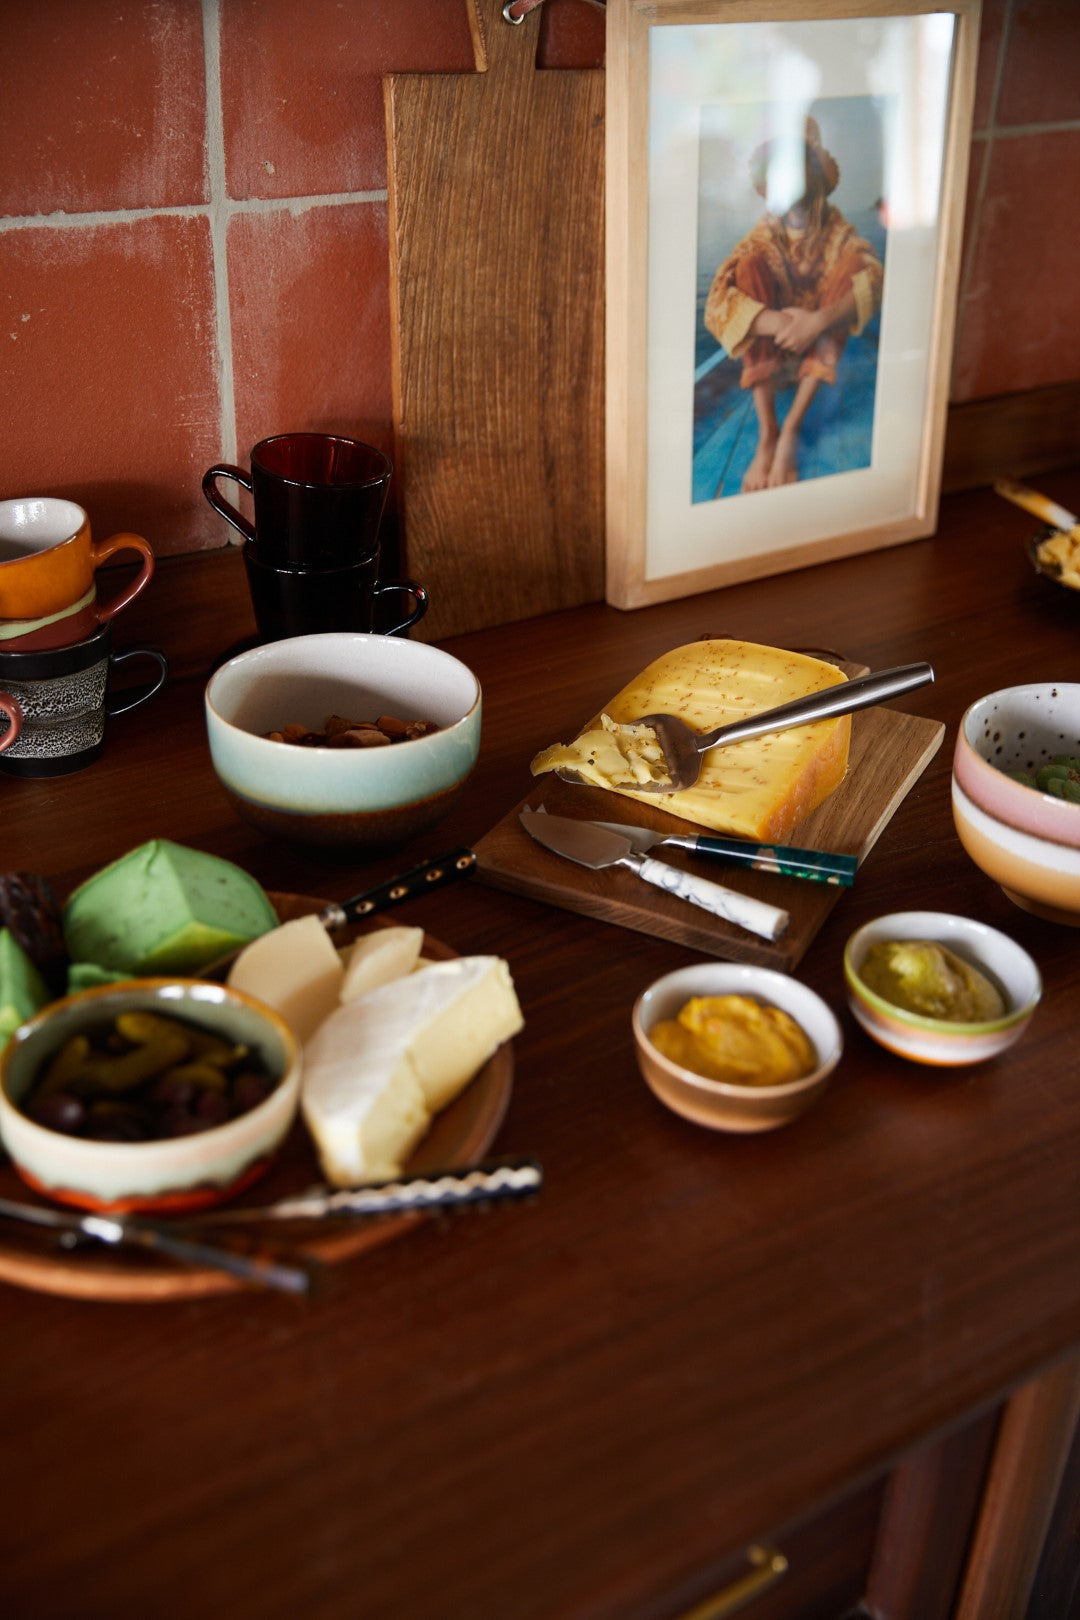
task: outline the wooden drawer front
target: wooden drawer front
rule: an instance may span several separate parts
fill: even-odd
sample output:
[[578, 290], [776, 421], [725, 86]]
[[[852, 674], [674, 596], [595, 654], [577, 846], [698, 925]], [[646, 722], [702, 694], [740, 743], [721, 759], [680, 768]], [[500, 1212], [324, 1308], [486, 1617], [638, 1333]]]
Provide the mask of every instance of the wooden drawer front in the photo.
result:
[[747, 1555], [725, 1561], [709, 1590], [703, 1592], [696, 1604], [672, 1614], [671, 1620], [726, 1620], [737, 1613], [746, 1620], [838, 1620], [859, 1603], [865, 1592], [876, 1539], [885, 1486], [881, 1480], [844, 1498], [839, 1504], [769, 1536], [763, 1545], [781, 1554], [788, 1566], [766, 1589], [745, 1590], [754, 1585], [755, 1565]]

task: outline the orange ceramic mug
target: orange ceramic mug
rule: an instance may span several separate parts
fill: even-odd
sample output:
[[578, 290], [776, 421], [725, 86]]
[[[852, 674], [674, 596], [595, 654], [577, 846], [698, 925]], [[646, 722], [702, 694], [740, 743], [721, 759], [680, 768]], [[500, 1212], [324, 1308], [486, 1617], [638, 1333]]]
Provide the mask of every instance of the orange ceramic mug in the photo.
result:
[[141, 554], [142, 566], [135, 580], [106, 603], [97, 604], [97, 620], [108, 621], [148, 585], [154, 569], [154, 554], [147, 540], [132, 533], [118, 533], [103, 541], [93, 542], [87, 513], [73, 501], [57, 497], [24, 497], [0, 501], [0, 620], [34, 620], [61, 612], [87, 595], [94, 583], [97, 569], [110, 557], [126, 550]]

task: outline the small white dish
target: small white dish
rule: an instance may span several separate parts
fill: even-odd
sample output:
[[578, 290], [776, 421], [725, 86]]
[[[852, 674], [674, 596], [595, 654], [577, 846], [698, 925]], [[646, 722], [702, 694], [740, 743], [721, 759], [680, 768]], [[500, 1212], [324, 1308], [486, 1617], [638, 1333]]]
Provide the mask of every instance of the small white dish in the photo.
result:
[[[822, 1093], [841, 1056], [843, 1042], [839, 1024], [827, 1004], [811, 989], [785, 974], [753, 965], [710, 961], [679, 969], [657, 980], [640, 995], [631, 1014], [637, 1059], [644, 1079], [661, 1102], [686, 1119], [712, 1129], [740, 1133], [762, 1132], [788, 1123], [804, 1112]], [[653, 1045], [649, 1033], [659, 1021], [673, 1018], [689, 999], [733, 994], [750, 997], [783, 1010], [800, 1026], [814, 1048], [818, 1060], [813, 1072], [797, 1080], [777, 1085], [740, 1085], [708, 1079], [668, 1058]]]
[[[933, 1066], [955, 1066], [983, 1062], [1011, 1046], [1022, 1035], [1042, 995], [1041, 977], [1031, 956], [1007, 936], [980, 922], [947, 913], [914, 911], [888, 914], [864, 925], [849, 937], [844, 954], [844, 972], [850, 1008], [859, 1025], [881, 1046], [910, 1061]], [[976, 1023], [959, 1023], [922, 1016], [890, 1003], [866, 985], [860, 974], [871, 946], [890, 940], [926, 940], [940, 944], [985, 973], [999, 989], [1007, 1007], [999, 1018]]]

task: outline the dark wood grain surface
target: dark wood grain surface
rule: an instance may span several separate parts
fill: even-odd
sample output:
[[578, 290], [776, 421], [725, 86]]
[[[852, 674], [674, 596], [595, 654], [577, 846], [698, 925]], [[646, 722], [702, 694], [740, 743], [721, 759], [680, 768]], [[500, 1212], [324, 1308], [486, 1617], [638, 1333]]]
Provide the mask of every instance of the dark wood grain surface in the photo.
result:
[[[338, 898], [440, 847], [478, 840], [529, 791], [528, 760], [666, 648], [717, 630], [777, 644], [830, 646], [873, 667], [929, 658], [938, 680], [899, 706], [946, 724], [946, 741], [884, 830], [854, 889], [835, 906], [797, 970], [842, 1017], [846, 1054], [822, 1103], [789, 1129], [761, 1137], [717, 1137], [664, 1112], [635, 1071], [629, 1019], [633, 999], [652, 978], [693, 959], [683, 947], [474, 883], [423, 898], [408, 917], [460, 951], [499, 951], [510, 962], [527, 1021], [515, 1045], [515, 1094], [496, 1147], [536, 1155], [546, 1169], [543, 1196], [531, 1207], [433, 1222], [336, 1268], [324, 1296], [306, 1303], [249, 1295], [161, 1304], [87, 1304], [5, 1287], [0, 1345], [5, 1491], [0, 1573], [4, 1613], [36, 1620], [227, 1614], [240, 1620], [391, 1614], [397, 1620], [665, 1620], [710, 1592], [737, 1549], [878, 1478], [919, 1440], [948, 1430], [1075, 1351], [1080, 1341], [1080, 1202], [1075, 1179], [1080, 1122], [1074, 1028], [1080, 988], [1080, 934], [1020, 912], [967, 861], [950, 824], [949, 765], [958, 717], [973, 698], [1010, 682], [1080, 676], [1080, 604], [1034, 577], [1022, 550], [1028, 522], [985, 492], [946, 499], [935, 538], [627, 615], [596, 604], [447, 642], [480, 676], [485, 704], [482, 759], [463, 799], [438, 832], [369, 866], [333, 867], [283, 852], [234, 819], [209, 767], [197, 674], [113, 725], [103, 757], [83, 774], [45, 784], [0, 778], [4, 864], [48, 873], [61, 889], [148, 836], [168, 836], [240, 861], [272, 889]], [[980, 1068], [950, 1072], [914, 1068], [874, 1047], [844, 1008], [840, 957], [850, 930], [881, 912], [914, 906], [963, 912], [1005, 930], [1032, 952], [1045, 978], [1046, 998], [1017, 1050]], [[1080, 475], [1042, 483], [1066, 505], [1080, 502]]]

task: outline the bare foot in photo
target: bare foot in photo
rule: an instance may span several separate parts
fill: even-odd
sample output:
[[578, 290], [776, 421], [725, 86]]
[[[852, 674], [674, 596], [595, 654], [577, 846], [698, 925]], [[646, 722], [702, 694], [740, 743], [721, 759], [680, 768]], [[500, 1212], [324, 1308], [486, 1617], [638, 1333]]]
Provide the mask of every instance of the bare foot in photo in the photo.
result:
[[768, 479], [768, 486], [773, 488], [797, 482], [799, 478], [797, 459], [797, 447], [794, 437], [788, 438], [781, 433], [772, 459]]
[[769, 487], [770, 477], [776, 446], [776, 440], [759, 440], [758, 446], [741, 483], [743, 492], [757, 491]]

